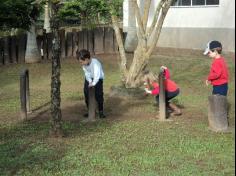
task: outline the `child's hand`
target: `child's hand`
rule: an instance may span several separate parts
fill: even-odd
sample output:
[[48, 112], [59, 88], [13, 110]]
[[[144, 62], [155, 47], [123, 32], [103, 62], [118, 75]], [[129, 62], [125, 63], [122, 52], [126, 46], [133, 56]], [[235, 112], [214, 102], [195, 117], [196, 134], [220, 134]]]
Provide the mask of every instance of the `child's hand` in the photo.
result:
[[161, 66], [161, 70], [162, 69], [164, 70], [168, 68], [165, 66]]
[[206, 85], [207, 86], [212, 83], [208, 80], [207, 79], [205, 83]]
[[160, 69], [161, 73], [162, 72], [166, 71], [164, 70], [168, 68], [164, 66], [161, 66]]
[[150, 90], [147, 88], [144, 89], [147, 94], [151, 94], [152, 93], [151, 90]]
[[90, 88], [95, 86], [93, 85], [91, 81], [88, 86]]

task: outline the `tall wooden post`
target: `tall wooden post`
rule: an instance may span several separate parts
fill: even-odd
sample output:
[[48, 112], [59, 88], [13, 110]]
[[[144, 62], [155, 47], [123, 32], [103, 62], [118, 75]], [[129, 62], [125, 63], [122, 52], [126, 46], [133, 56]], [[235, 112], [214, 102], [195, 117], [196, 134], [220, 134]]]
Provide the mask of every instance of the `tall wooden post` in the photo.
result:
[[27, 120], [27, 115], [30, 111], [30, 106], [29, 85], [29, 73], [28, 69], [25, 69], [21, 71], [20, 76], [20, 94], [21, 110], [21, 119], [23, 120]]
[[159, 115], [160, 117], [158, 118], [162, 121], [166, 120], [166, 100], [165, 95], [166, 97], [165, 92], [165, 86], [164, 81], [165, 83], [165, 78], [163, 72], [161, 71], [159, 75], [159, 84], [160, 88], [159, 99]]

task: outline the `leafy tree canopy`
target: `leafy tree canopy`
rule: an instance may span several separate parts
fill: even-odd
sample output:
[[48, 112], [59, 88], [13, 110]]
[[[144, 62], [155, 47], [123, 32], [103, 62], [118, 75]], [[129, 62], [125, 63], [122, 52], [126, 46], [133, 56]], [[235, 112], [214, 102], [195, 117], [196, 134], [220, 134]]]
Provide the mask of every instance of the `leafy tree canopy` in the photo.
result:
[[64, 2], [64, 6], [60, 9], [58, 14], [60, 19], [66, 21], [71, 20], [75, 20], [80, 21], [80, 23], [84, 26], [89, 26], [100, 23], [109, 23], [110, 21], [111, 12], [116, 12], [116, 16], [121, 16], [122, 12], [122, 0], [112, 0], [111, 2], [107, 0], [82, 0], [84, 1], [78, 0], [74, 0], [72, 1], [66, 1]]
[[30, 26], [32, 22], [36, 20], [39, 15], [41, 8], [42, 7], [38, 4], [34, 3], [33, 4], [34, 0], [0, 0], [0, 29], [3, 30], [7, 30], [12, 28], [16, 28], [29, 29]]

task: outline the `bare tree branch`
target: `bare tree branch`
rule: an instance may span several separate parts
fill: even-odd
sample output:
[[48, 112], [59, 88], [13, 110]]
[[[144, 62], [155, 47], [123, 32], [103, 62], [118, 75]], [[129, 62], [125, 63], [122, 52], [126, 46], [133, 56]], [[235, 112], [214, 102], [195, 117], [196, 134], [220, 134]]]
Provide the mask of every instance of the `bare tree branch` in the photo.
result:
[[161, 0], [156, 8], [152, 23], [150, 27], [147, 31], [147, 35], [151, 35], [154, 30], [157, 23], [160, 12], [162, 7], [166, 0]]
[[120, 65], [123, 76], [124, 81], [125, 80], [127, 76], [127, 58], [125, 52], [123, 41], [121, 35], [119, 26], [117, 17], [116, 16], [111, 14], [112, 18], [113, 27], [116, 35], [116, 39], [119, 47], [119, 51], [121, 60], [121, 65]]
[[149, 49], [148, 50], [147, 55], [150, 56], [155, 48], [157, 44], [157, 42], [159, 38], [161, 31], [164, 21], [165, 17], [166, 16], [172, 2], [172, 0], [166, 0], [166, 1], [163, 5], [162, 9], [161, 10], [161, 14], [157, 22], [157, 24], [155, 28], [155, 30], [154, 37]]
[[137, 0], [133, 0], [132, 3], [135, 9], [135, 15], [137, 20], [138, 26], [139, 31], [142, 38], [145, 38], [145, 33], [143, 25], [141, 16], [140, 12], [140, 8], [138, 7]]
[[143, 17], [142, 22], [143, 20], [143, 26], [145, 32], [146, 30], [148, 21], [149, 13], [151, 2], [151, 0], [147, 0], [145, 1], [144, 12]]

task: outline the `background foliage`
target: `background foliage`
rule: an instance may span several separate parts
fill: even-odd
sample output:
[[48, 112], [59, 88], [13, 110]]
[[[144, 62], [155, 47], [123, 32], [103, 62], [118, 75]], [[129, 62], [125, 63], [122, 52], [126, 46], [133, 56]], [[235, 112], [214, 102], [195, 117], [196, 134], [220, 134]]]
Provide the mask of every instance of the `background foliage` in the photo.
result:
[[12, 28], [16, 28], [29, 29], [30, 25], [31, 25], [32, 21], [35, 21], [39, 15], [42, 9], [41, 5], [37, 4], [32, 4], [33, 0], [0, 0], [0, 26], [1, 30], [8, 30]]
[[89, 27], [99, 24], [111, 23], [111, 12], [116, 12], [116, 15], [120, 17], [122, 16], [122, 2], [121, 0], [117, 0], [110, 2], [106, 0], [86, 0], [82, 1], [78, 0], [73, 0], [75, 1], [66, 1], [58, 13], [59, 17], [62, 21], [64, 20], [67, 22], [72, 22], [78, 20], [79, 20], [82, 26]]

